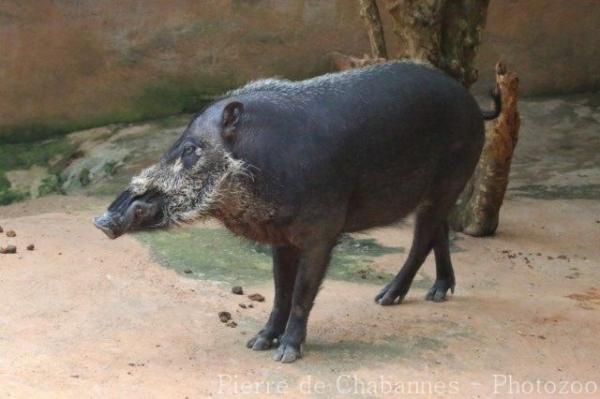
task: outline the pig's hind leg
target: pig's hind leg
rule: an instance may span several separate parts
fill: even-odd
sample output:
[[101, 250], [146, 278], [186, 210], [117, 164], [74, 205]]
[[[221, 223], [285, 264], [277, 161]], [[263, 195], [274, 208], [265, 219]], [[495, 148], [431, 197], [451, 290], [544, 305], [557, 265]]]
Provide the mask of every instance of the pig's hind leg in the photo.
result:
[[[451, 176], [441, 175], [434, 183], [434, 189], [417, 209], [416, 214], [413, 240], [409, 254], [402, 268], [390, 283], [375, 297], [375, 301], [382, 305], [390, 305], [402, 302], [409, 289], [416, 274], [432, 249], [435, 251], [437, 275], [436, 281], [426, 298], [438, 302], [444, 299], [448, 289], [454, 289], [454, 275], [450, 259], [448, 239], [448, 229], [447, 218], [458, 196], [462, 190], [469, 174], [465, 174], [457, 176]], [[447, 168], [455, 174], [460, 173], [460, 170]]]
[[449, 229], [448, 224], [445, 220], [438, 229], [437, 233], [433, 241], [433, 247], [436, 265], [436, 281], [426, 295], [426, 299], [435, 302], [442, 302], [446, 297], [447, 291], [450, 290], [453, 294], [455, 285], [455, 280], [454, 273], [450, 257], [449, 242]]
[[276, 342], [284, 332], [289, 316], [291, 307], [294, 284], [297, 272], [300, 250], [294, 247], [288, 246], [281, 247], [273, 246], [273, 270], [275, 286], [275, 295], [273, 308], [268, 321], [263, 329], [254, 337], [247, 342], [247, 347], [256, 350], [266, 350], [272, 348]]
[[434, 244], [434, 238], [437, 234], [444, 219], [439, 216], [437, 207], [428, 204], [421, 206], [416, 215], [413, 240], [407, 259], [399, 272], [382, 290], [375, 298], [375, 301], [382, 305], [391, 305], [397, 303], [401, 303], [408, 291], [416, 274], [430, 252]]

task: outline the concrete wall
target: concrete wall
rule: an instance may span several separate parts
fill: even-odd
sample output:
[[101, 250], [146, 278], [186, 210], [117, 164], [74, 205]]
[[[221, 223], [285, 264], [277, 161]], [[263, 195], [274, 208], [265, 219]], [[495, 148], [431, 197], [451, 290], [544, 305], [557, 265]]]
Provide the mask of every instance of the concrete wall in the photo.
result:
[[[368, 43], [354, 0], [79, 0], [0, 0], [0, 141], [30, 139], [109, 122], [150, 118], [196, 109], [207, 96], [256, 78], [275, 75], [299, 78], [327, 71], [325, 55], [332, 51], [361, 55], [368, 52]], [[600, 0], [492, 0], [483, 45], [478, 62], [482, 71], [481, 87], [490, 85], [494, 61], [501, 56], [521, 75], [525, 92], [529, 94], [590, 89], [600, 86], [600, 53], [597, 46], [600, 23]], [[388, 31], [388, 41], [393, 44], [393, 34]]]
[[[498, 59], [503, 59], [520, 75], [523, 92], [530, 95], [598, 90], [600, 85], [600, 1], [596, 0], [491, 0], [488, 16], [488, 22], [483, 38], [483, 44], [479, 52], [478, 63], [481, 73], [481, 83], [487, 86], [493, 83], [493, 74], [489, 67]], [[476, 85], [475, 90], [482, 86]]]

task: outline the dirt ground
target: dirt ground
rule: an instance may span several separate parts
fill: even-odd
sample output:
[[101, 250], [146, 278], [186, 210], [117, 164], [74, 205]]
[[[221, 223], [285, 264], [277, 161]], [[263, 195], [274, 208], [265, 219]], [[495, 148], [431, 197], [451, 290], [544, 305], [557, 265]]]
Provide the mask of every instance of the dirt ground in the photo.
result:
[[[15, 244], [19, 249], [16, 255], [0, 255], [0, 397], [21, 398], [119, 398], [284, 397], [450, 397], [600, 397], [600, 387], [600, 213], [600, 172], [599, 145], [600, 106], [576, 99], [569, 103], [553, 100], [524, 103], [525, 124], [515, 160], [510, 192], [502, 211], [499, 232], [492, 238], [453, 237], [453, 259], [457, 280], [456, 293], [443, 303], [435, 304], [422, 299], [434, 278], [433, 259], [428, 259], [403, 304], [381, 308], [372, 300], [387, 278], [400, 268], [411, 239], [410, 223], [368, 232], [350, 245], [372, 242], [399, 250], [382, 252], [368, 260], [369, 278], [332, 273], [323, 285], [311, 317], [304, 359], [290, 365], [271, 361], [272, 352], [254, 352], [245, 348], [245, 342], [264, 324], [272, 303], [273, 287], [269, 277], [238, 280], [246, 268], [265, 267], [266, 255], [250, 246], [229, 264], [234, 276], [210, 272], [224, 266], [212, 257], [226, 250], [219, 237], [206, 248], [191, 242], [175, 252], [186, 252], [188, 257], [168, 260], [172, 253], [159, 251], [196, 232], [215, 232], [213, 224], [158, 236], [127, 236], [111, 242], [91, 225], [91, 220], [111, 199], [106, 197], [52, 196], [0, 208], [0, 227], [17, 231], [14, 239], [0, 233], [0, 245]], [[242, 281], [246, 294], [262, 293], [267, 299], [244, 309], [238, 305], [252, 303], [247, 297], [231, 294], [231, 286]], [[230, 311], [238, 327], [230, 328], [219, 321], [219, 311]], [[24, 249], [30, 243], [36, 244], [34, 252]], [[191, 267], [203, 263], [204, 270]]]
[[[387, 396], [389, 386], [414, 394], [431, 393], [457, 397], [486, 397], [496, 392], [502, 397], [518, 389], [528, 393], [530, 381], [569, 382], [572, 389], [600, 384], [600, 345], [596, 335], [600, 327], [600, 246], [600, 203], [586, 200], [556, 201], [526, 199], [510, 200], [504, 208], [502, 229], [496, 237], [487, 239], [462, 237], [454, 243], [461, 249], [453, 254], [458, 283], [456, 294], [443, 304], [424, 302], [425, 288], [414, 288], [400, 306], [382, 307], [372, 302], [378, 285], [327, 280], [319, 295], [311, 320], [304, 359], [290, 366], [271, 361], [269, 352], [252, 352], [243, 345], [267, 317], [273, 291], [270, 281], [244, 287], [247, 293], [260, 292], [268, 299], [249, 310], [237, 306], [250, 300], [230, 293], [228, 283], [191, 279], [155, 262], [146, 247], [131, 236], [110, 242], [89, 223], [103, 202], [85, 197], [50, 197], [4, 208], [1, 225], [16, 231], [18, 237], [1, 239], [19, 246], [19, 254], [0, 257], [0, 397], [140, 397], [192, 398], [217, 395], [258, 397], [282, 392], [292, 396], [341, 397], [349, 393], [364, 397]], [[408, 246], [411, 232], [407, 226], [382, 229], [368, 233], [383, 244]], [[375, 269], [395, 273], [405, 255], [389, 254], [377, 259]], [[238, 326], [232, 329], [219, 322], [218, 311], [229, 310]], [[430, 280], [435, 272], [430, 258], [419, 278]], [[23, 250], [28, 243], [37, 244], [34, 252]]]

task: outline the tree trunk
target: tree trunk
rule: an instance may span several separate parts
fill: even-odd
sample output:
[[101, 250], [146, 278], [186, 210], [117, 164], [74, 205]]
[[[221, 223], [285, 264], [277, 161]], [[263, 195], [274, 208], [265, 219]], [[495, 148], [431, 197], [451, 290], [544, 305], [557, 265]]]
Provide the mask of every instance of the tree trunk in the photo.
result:
[[504, 65], [499, 62], [496, 66], [496, 76], [497, 88], [500, 92], [502, 100], [502, 111], [500, 115], [486, 130], [486, 141], [476, 171], [463, 192], [451, 217], [451, 223], [454, 228], [472, 236], [485, 236], [493, 234], [497, 230], [499, 219], [499, 211], [502, 204], [507, 186], [513, 152], [517, 143], [520, 121], [517, 105], [519, 80], [516, 74], [507, 71]]
[[366, 26], [373, 58], [378, 59], [380, 58], [387, 59], [387, 52], [384, 38], [384, 34], [379, 11], [376, 0], [359, 0], [360, 6], [360, 14]]
[[442, 10], [445, 0], [386, 0], [387, 8], [392, 17], [393, 23], [393, 31], [399, 41], [401, 49], [399, 54], [396, 54], [396, 58], [409, 58], [427, 61], [437, 66], [441, 57], [441, 32]]
[[481, 42], [481, 33], [485, 25], [489, 0], [386, 0], [388, 10], [392, 16], [393, 24], [393, 30], [401, 44], [401, 51], [396, 57], [416, 59], [427, 61], [446, 72], [461, 82], [467, 88], [477, 80], [478, 74], [474, 64], [474, 60], [477, 48]]

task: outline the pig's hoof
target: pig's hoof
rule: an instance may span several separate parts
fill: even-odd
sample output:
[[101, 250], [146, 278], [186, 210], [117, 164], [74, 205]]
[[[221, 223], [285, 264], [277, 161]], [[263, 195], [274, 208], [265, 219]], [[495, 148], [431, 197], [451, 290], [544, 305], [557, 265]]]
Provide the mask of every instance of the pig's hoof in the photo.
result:
[[401, 303], [405, 296], [407, 292], [407, 290], [392, 283], [387, 284], [375, 298], [376, 302], [383, 306], [393, 305], [394, 304]]
[[279, 361], [283, 363], [291, 363], [302, 357], [302, 345], [296, 347], [289, 343], [281, 343], [276, 353], [273, 357], [274, 361]]
[[426, 295], [425, 299], [429, 301], [438, 302], [442, 302], [446, 299], [447, 291], [450, 290], [454, 294], [454, 288], [455, 284], [454, 282], [450, 282], [446, 280], [436, 280], [434, 284], [430, 289]]
[[259, 334], [248, 341], [246, 345], [249, 348], [253, 350], [259, 351], [271, 349], [272, 347], [276, 346], [275, 339], [266, 337]]

